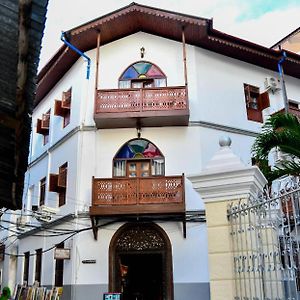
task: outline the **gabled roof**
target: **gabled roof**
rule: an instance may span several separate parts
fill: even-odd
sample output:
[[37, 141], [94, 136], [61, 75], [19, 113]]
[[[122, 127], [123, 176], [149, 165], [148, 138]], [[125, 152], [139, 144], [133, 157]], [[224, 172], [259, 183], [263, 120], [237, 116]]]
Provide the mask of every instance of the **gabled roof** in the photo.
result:
[[[212, 20], [164, 10], [142, 5], [136, 3], [132, 3], [125, 7], [72, 29], [66, 33], [69, 41], [83, 52], [96, 48], [97, 36], [97, 32], [101, 30], [101, 45], [104, 45], [137, 32], [141, 31], [166, 38], [176, 41], [182, 41], [182, 27], [185, 27], [185, 33], [186, 43], [200, 47], [243, 61], [275, 71], [277, 70], [277, 63], [281, 56], [280, 52], [234, 37], [213, 29], [213, 25]], [[36, 98], [36, 104], [38, 104], [57, 82], [69, 69], [79, 57], [75, 52], [63, 45], [41, 71], [38, 78], [38, 88]], [[295, 77], [300, 78], [300, 56], [293, 53], [288, 53], [288, 57], [284, 64], [285, 73]]]

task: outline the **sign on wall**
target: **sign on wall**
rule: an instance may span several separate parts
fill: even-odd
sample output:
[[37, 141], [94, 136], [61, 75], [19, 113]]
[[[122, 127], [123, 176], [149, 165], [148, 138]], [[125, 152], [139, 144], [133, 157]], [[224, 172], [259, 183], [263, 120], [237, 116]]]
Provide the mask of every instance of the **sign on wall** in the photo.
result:
[[104, 293], [103, 298], [103, 300], [122, 300], [122, 294], [120, 293]]
[[70, 249], [64, 248], [55, 248], [54, 254], [54, 258], [57, 259], [70, 259]]

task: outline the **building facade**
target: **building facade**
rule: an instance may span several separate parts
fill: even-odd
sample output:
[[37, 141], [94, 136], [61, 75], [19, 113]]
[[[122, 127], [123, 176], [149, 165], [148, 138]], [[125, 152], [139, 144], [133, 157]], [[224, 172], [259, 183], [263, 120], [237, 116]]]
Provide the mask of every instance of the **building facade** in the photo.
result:
[[[210, 299], [207, 235], [204, 204], [188, 178], [200, 172], [218, 149], [218, 141], [221, 136], [230, 136], [233, 150], [247, 165], [251, 165], [251, 146], [267, 116], [284, 108], [280, 85], [268, 86], [268, 78], [278, 78], [276, 71], [280, 53], [227, 35], [213, 29], [211, 20], [161, 10], [132, 3], [126, 7], [68, 31], [61, 37], [65, 43], [40, 73], [33, 119], [29, 166], [26, 174], [22, 218], [18, 218], [18, 240], [12, 245], [19, 256], [15, 261], [16, 283], [25, 281], [30, 285], [37, 281], [44, 286], [63, 286], [63, 299], [82, 299], [88, 295], [92, 299], [100, 299], [105, 292], [122, 292], [125, 299], [176, 299]], [[300, 58], [296, 55], [286, 61], [285, 70], [288, 95], [296, 104], [300, 103], [299, 74], [297, 68]], [[72, 46], [85, 54], [80, 58]], [[6, 264], [16, 258], [12, 257], [5, 258]], [[10, 253], [11, 247], [4, 251]]]

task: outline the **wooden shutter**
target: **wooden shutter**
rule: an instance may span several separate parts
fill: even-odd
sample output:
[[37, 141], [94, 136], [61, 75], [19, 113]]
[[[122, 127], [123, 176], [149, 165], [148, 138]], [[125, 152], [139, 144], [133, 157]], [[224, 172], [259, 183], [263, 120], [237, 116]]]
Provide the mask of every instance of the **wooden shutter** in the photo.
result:
[[62, 107], [62, 101], [58, 100], [55, 100], [54, 111], [54, 115], [58, 116], [62, 116], [63, 118], [64, 114]]
[[59, 168], [58, 182], [58, 186], [62, 188], [66, 188], [67, 184], [67, 163], [66, 163]]
[[42, 129], [47, 130], [49, 130], [50, 120], [50, 112], [47, 113], [42, 115], [42, 119], [41, 124]]
[[50, 174], [49, 181], [49, 191], [54, 192], [58, 192], [58, 174]]
[[270, 103], [269, 96], [268, 92], [263, 92], [265, 93], [260, 94], [258, 98], [258, 107], [260, 111], [261, 111], [266, 108], [270, 106]]
[[64, 92], [63, 91], [62, 102], [62, 108], [69, 109], [70, 109], [71, 105], [71, 100], [72, 90], [71, 87], [68, 91]]

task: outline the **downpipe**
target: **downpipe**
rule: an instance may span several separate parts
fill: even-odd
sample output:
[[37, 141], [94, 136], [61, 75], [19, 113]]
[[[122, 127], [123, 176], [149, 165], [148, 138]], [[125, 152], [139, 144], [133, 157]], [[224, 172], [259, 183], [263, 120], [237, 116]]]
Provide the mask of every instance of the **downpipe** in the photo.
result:
[[85, 54], [69, 42], [66, 37], [65, 32], [62, 32], [61, 37], [61, 41], [64, 43], [71, 49], [77, 53], [82, 57], [84, 58], [84, 59], [87, 63], [86, 79], [89, 79], [90, 75], [90, 71], [91, 59]]
[[287, 56], [285, 51], [282, 51], [282, 56], [278, 62], [277, 67], [278, 65], [278, 70], [280, 77], [282, 88], [283, 97], [284, 105], [285, 114], [289, 113], [288, 112], [288, 100], [287, 95], [285, 82], [283, 69], [282, 65], [285, 60], [286, 60]]

